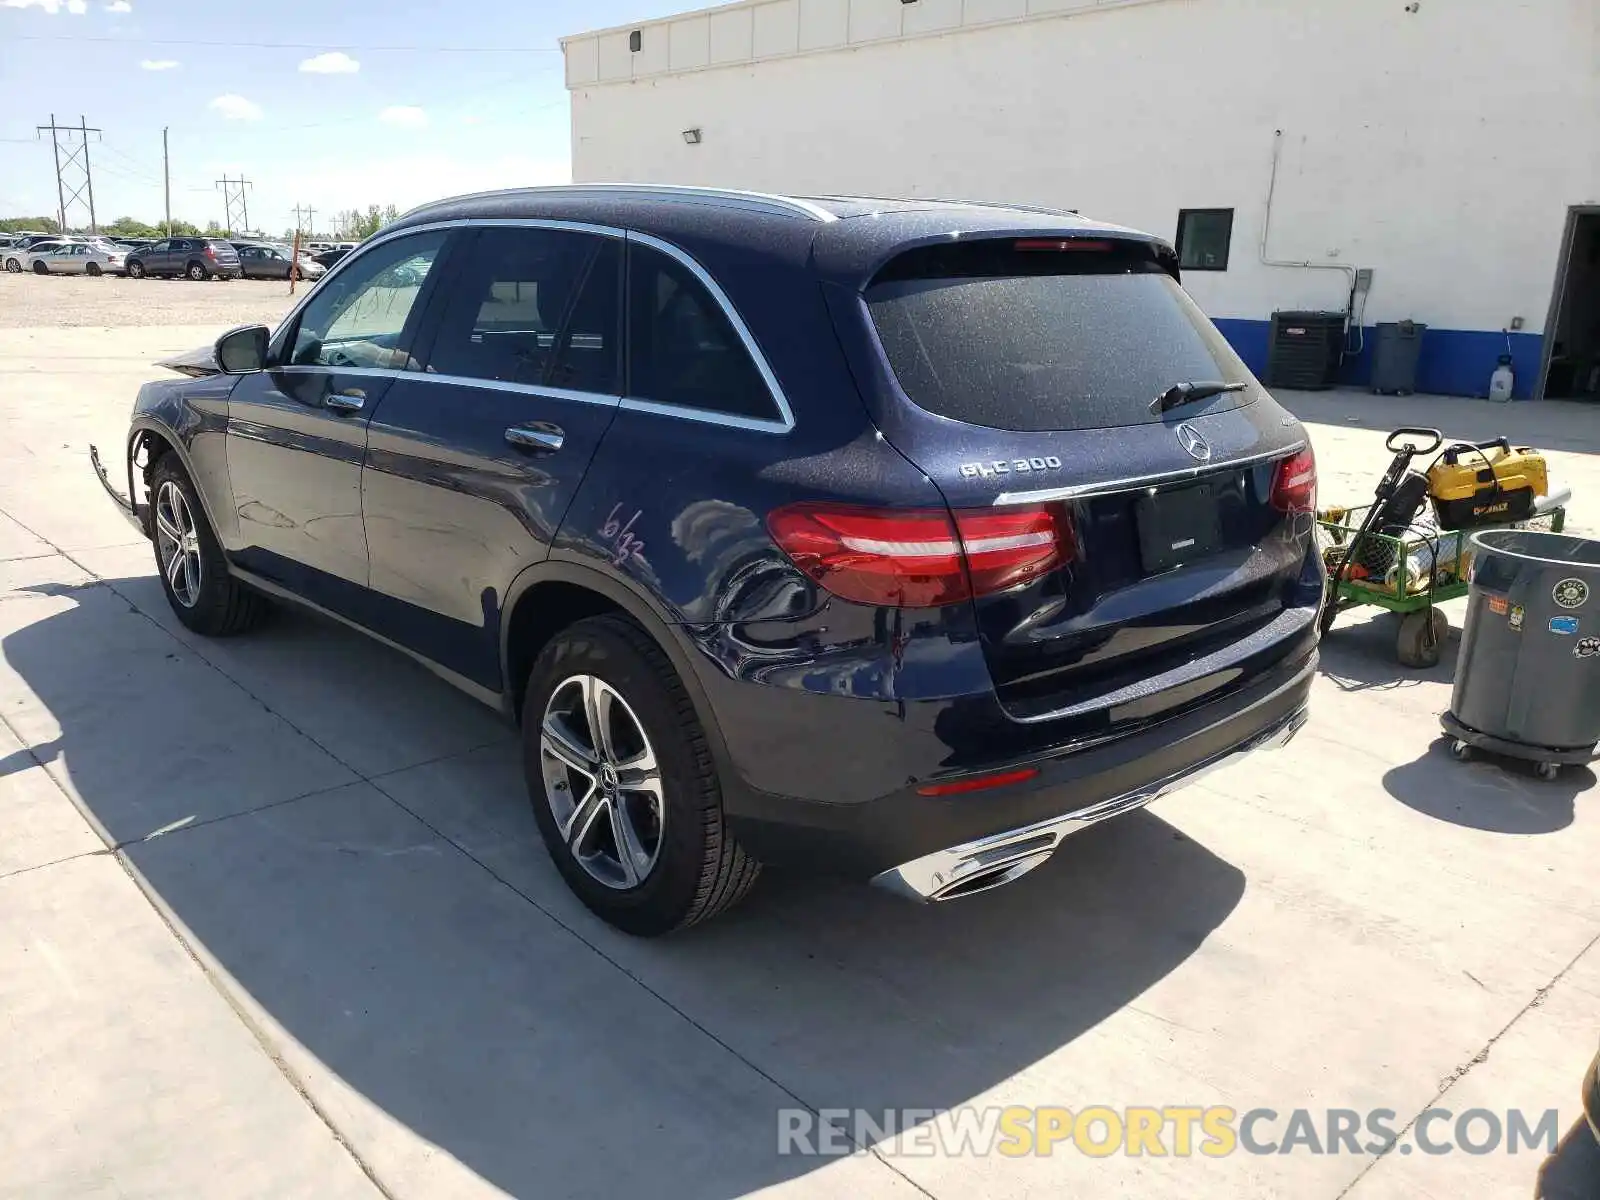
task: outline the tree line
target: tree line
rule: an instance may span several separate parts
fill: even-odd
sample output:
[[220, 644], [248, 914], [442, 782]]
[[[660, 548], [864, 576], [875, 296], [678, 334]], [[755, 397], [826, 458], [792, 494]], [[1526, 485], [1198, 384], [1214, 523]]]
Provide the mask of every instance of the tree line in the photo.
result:
[[[147, 237], [156, 238], [168, 235], [164, 224], [151, 224], [129, 217], [121, 217], [112, 222], [99, 224], [100, 234], [123, 237]], [[0, 233], [34, 232], [56, 234], [63, 232], [57, 220], [50, 217], [18, 217], [0, 219]], [[203, 228], [187, 221], [173, 220], [171, 233], [175, 235], [199, 236], [206, 234], [219, 235], [223, 232], [218, 222], [212, 220]], [[69, 227], [66, 233], [75, 235], [90, 233], [88, 226]]]
[[[370, 205], [364, 211], [354, 208], [337, 213], [333, 219], [333, 228], [339, 237], [354, 241], [363, 240], [400, 216], [397, 206], [391, 204], [386, 206]], [[124, 215], [112, 222], [99, 224], [99, 232], [110, 236], [157, 238], [169, 235], [165, 224], [144, 222]], [[55, 234], [63, 232], [55, 218], [44, 216], [0, 218], [0, 233], [37, 232]], [[221, 236], [225, 232], [220, 224], [214, 220], [201, 227], [187, 221], [173, 220], [170, 234], [193, 236], [210, 235]], [[87, 227], [67, 229], [68, 234], [86, 234], [90, 232]], [[293, 228], [285, 230], [285, 238], [293, 238]], [[306, 230], [304, 234], [310, 237], [314, 231]]]

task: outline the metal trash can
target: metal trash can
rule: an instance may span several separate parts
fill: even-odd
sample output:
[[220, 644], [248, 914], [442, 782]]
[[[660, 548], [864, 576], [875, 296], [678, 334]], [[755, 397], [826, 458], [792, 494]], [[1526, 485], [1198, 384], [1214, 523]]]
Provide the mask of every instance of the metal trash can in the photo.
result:
[[1534, 530], [1502, 528], [1480, 531], [1471, 537], [1473, 560], [1467, 617], [1462, 635], [1450, 711], [1440, 719], [1457, 758], [1466, 759], [1476, 749], [1535, 762], [1541, 778], [1554, 779], [1563, 765], [1592, 762], [1600, 735], [1600, 541]]
[[1370, 386], [1373, 393], [1407, 395], [1415, 391], [1419, 358], [1426, 325], [1407, 321], [1379, 323], [1376, 327]]

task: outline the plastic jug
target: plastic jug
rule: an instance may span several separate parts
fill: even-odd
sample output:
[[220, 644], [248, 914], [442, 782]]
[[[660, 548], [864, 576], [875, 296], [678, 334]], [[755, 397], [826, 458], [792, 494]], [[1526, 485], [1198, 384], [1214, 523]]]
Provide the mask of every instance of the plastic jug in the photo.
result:
[[1514, 386], [1514, 372], [1512, 366], [1512, 357], [1507, 354], [1499, 355], [1497, 366], [1491, 376], [1488, 394], [1488, 399], [1495, 402], [1507, 402], [1511, 400]]

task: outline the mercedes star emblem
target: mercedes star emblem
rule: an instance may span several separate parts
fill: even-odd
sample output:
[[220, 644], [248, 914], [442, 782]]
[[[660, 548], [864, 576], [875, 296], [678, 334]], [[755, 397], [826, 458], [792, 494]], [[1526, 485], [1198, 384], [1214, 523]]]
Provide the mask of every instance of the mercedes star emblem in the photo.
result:
[[1188, 423], [1177, 424], [1175, 431], [1181, 446], [1193, 458], [1200, 462], [1208, 462], [1212, 455], [1211, 446], [1201, 433]]

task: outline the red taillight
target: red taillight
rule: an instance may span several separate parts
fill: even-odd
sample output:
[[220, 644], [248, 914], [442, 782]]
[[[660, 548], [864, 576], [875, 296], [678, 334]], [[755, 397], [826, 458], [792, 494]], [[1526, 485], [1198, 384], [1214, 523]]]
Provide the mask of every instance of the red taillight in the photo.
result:
[[916, 789], [920, 796], [939, 796], [968, 793], [1027, 781], [1037, 777], [1040, 773], [1038, 768], [1024, 768], [992, 775], [975, 777], [943, 783], [926, 785]]
[[217, 256], [214, 248], [208, 244], [204, 248], [204, 255], [209, 258], [214, 258]]
[[823, 504], [797, 504], [774, 510], [766, 520], [771, 537], [802, 571], [835, 596], [864, 603], [901, 607], [929, 607], [949, 604], [1016, 586], [1037, 577], [1072, 557], [1073, 540], [1065, 515], [1048, 508], [960, 511], [954, 516], [942, 509], [874, 509]]
[[1017, 251], [1090, 252], [1106, 253], [1112, 251], [1112, 245], [1109, 241], [1074, 238], [1031, 238], [1014, 241], [1013, 248]]
[[1311, 512], [1315, 510], [1317, 477], [1315, 458], [1312, 450], [1309, 446], [1276, 463], [1271, 493], [1271, 503], [1274, 508], [1285, 513]]

